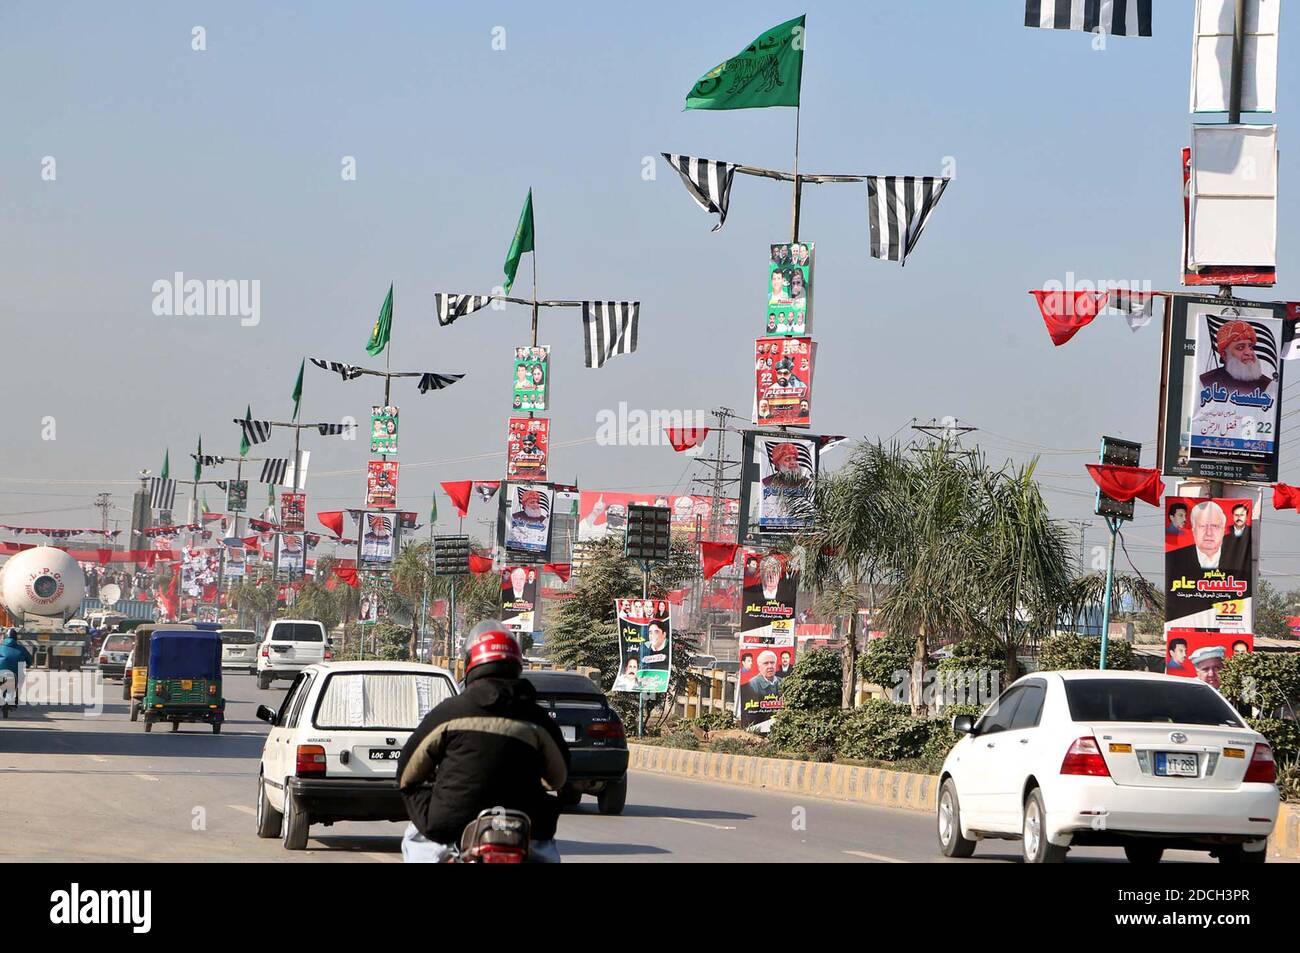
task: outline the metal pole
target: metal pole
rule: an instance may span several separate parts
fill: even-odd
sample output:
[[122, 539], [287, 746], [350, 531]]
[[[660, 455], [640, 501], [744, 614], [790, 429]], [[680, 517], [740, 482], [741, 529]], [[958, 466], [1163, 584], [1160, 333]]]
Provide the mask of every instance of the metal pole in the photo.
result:
[[1234, 124], [1240, 123], [1244, 64], [1245, 12], [1245, 0], [1235, 0], [1235, 9], [1229, 111], [1229, 123]]
[[[638, 691], [638, 737], [644, 737], [644, 691]], [[642, 600], [648, 599], [648, 582], [649, 574], [648, 563], [642, 563]]]
[[1106, 580], [1101, 635], [1100, 663], [1099, 669], [1104, 670], [1106, 666], [1108, 650], [1109, 630], [1116, 544], [1117, 535], [1121, 521], [1114, 517], [1106, 517], [1106, 523], [1111, 533]]
[[[532, 263], [533, 292], [531, 328], [532, 336], [532, 346], [536, 348], [538, 341], [538, 290], [536, 262], [537, 258], [536, 246], [535, 205], [533, 205], [533, 246], [534, 244]], [[530, 418], [534, 415], [530, 413]]]
[[455, 654], [457, 619], [457, 604], [456, 600], [457, 592], [458, 576], [453, 576], [452, 581], [449, 613], [448, 632], [448, 649], [447, 653], [449, 662], [453, 661], [451, 657]]
[[801, 181], [798, 171], [799, 157], [800, 119], [800, 107], [796, 105], [796, 125], [793, 181], [792, 242], [798, 242], [800, 215], [801, 191]]

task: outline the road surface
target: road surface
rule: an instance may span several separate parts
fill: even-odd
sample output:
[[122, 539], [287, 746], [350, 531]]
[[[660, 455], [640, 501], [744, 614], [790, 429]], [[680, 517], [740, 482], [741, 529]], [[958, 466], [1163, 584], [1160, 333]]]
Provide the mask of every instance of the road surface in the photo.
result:
[[[400, 862], [401, 824], [353, 823], [313, 827], [307, 851], [285, 851], [278, 840], [259, 840], [254, 833], [254, 800], [258, 761], [268, 726], [253, 717], [257, 704], [280, 705], [287, 683], [263, 692], [247, 674], [229, 674], [225, 681], [228, 720], [219, 736], [203, 726], [187, 725], [174, 735], [165, 725], [146, 735], [139, 722], [130, 722], [119, 682], [107, 682], [103, 713], [89, 716], [80, 709], [23, 707], [0, 725], [0, 861], [164, 861]], [[565, 862], [930, 862], [939, 860], [930, 815], [632, 772], [626, 811], [619, 817], [600, 816], [593, 797], [561, 818], [558, 837]], [[988, 842], [966, 863], [1019, 860], [1018, 842]], [[1123, 861], [1121, 850], [1083, 849], [1071, 853], [1070, 861]], [[1204, 860], [1203, 854], [1169, 853], [1168, 860]]]

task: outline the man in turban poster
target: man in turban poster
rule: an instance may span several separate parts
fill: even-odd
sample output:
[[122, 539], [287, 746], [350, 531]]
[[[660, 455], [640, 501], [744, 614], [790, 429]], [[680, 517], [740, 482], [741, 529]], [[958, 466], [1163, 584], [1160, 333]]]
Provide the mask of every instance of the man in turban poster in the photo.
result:
[[1234, 393], [1248, 394], [1258, 389], [1263, 393], [1274, 383], [1274, 377], [1264, 372], [1256, 354], [1257, 332], [1250, 324], [1242, 320], [1234, 320], [1223, 323], [1215, 336], [1215, 346], [1221, 365], [1199, 376], [1203, 387], [1211, 389], [1223, 388], [1229, 401]]

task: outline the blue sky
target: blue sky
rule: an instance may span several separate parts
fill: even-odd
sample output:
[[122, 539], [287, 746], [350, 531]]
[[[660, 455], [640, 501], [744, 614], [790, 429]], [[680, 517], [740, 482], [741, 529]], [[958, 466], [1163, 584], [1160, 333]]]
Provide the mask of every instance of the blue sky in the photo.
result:
[[[131, 478], [170, 448], [175, 473], [200, 432], [212, 452], [233, 451], [245, 403], [260, 417], [285, 417], [297, 364], [304, 354], [365, 364], [364, 340], [390, 281], [395, 284], [394, 368], [467, 373], [455, 388], [423, 396], [402, 382], [402, 505], [423, 511], [435, 481], [501, 476], [512, 346], [528, 339], [526, 310], [486, 311], [443, 329], [434, 320], [433, 291], [487, 292], [501, 280], [501, 264], [526, 191], [534, 188], [542, 295], [642, 301], [640, 351], [597, 370], [584, 369], [578, 312], [544, 315], [540, 342], [553, 345], [553, 477], [605, 489], [686, 490], [688, 462], [665, 447], [602, 447], [593, 443], [600, 409], [749, 409], [753, 340], [762, 328], [767, 244], [789, 236], [789, 186], [738, 176], [726, 227], [718, 233], [661, 160], [647, 182], [642, 161], [665, 150], [788, 169], [793, 151], [794, 110], [682, 111], [692, 81], [767, 28], [807, 10], [800, 169], [811, 172], [938, 174], [950, 158], [956, 175], [907, 268], [869, 259], [864, 186], [807, 186], [800, 237], [817, 243], [815, 432], [906, 437], [909, 420], [952, 416], [981, 429], [973, 437], [994, 461], [1043, 451], [1042, 476], [1060, 518], [1093, 519], [1085, 464], [1102, 432], [1149, 442], [1145, 462], [1153, 462], [1160, 342], [1156, 324], [1133, 335], [1120, 318], [1103, 318], [1064, 348], [1053, 349], [1027, 291], [1055, 279], [1134, 280], [1176, 290], [1181, 222], [1179, 149], [1187, 144], [1191, 1], [1157, 5], [1154, 39], [1114, 38], [1098, 52], [1087, 35], [1023, 28], [1020, 0], [776, 4], [762, 0], [742, 4], [387, 4], [9, 3], [0, 8], [0, 80], [8, 91], [0, 150], [0, 310], [7, 330], [5, 450], [0, 468], [0, 518], [21, 525], [98, 525], [93, 493], [112, 489], [125, 526]], [[261, 321], [153, 315], [151, 283], [179, 271], [188, 277], [260, 280]], [[359, 503], [365, 446], [313, 439], [309, 510]], [[309, 366], [304, 413], [314, 419], [361, 418], [381, 395], [373, 378], [347, 383]], [[1298, 521], [1268, 510], [1263, 532], [1266, 573], [1300, 574]], [[1286, 189], [1293, 163], [1281, 114], [1280, 282], [1270, 299], [1300, 295], [1288, 262], [1297, 237]], [[1128, 531], [1129, 549], [1144, 572], [1159, 573], [1159, 521], [1153, 509]], [[1284, 478], [1300, 483], [1300, 451], [1284, 435]], [[1297, 89], [1283, 59], [1278, 100], [1285, 111]], [[42, 157], [56, 157], [57, 180], [41, 181]], [[341, 179], [343, 156], [356, 157], [356, 181]], [[192, 27], [205, 28], [207, 50], [191, 50]], [[57, 440], [41, 439], [43, 417], [56, 418]], [[1092, 519], [1087, 544], [1103, 542], [1101, 523]]]

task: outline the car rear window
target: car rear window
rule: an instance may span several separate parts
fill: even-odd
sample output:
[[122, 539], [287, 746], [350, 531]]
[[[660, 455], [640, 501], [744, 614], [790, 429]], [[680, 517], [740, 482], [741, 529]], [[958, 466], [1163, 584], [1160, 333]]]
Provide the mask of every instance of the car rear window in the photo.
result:
[[224, 630], [219, 633], [223, 644], [238, 645], [249, 645], [256, 643], [256, 636], [254, 632], [250, 630]]
[[313, 721], [314, 727], [321, 729], [413, 730], [431, 709], [454, 694], [454, 688], [449, 678], [441, 675], [412, 672], [336, 672], [330, 674], [322, 690]]
[[281, 623], [274, 626], [271, 637], [272, 641], [319, 642], [325, 641], [321, 626], [309, 623]]
[[1207, 685], [1193, 679], [1170, 676], [1162, 680], [1096, 679], [1066, 679], [1065, 691], [1072, 718], [1076, 722], [1116, 722], [1161, 723], [1244, 727], [1238, 714]]
[[129, 651], [133, 648], [134, 642], [133, 637], [116, 635], [107, 638], [103, 645], [103, 651]]

